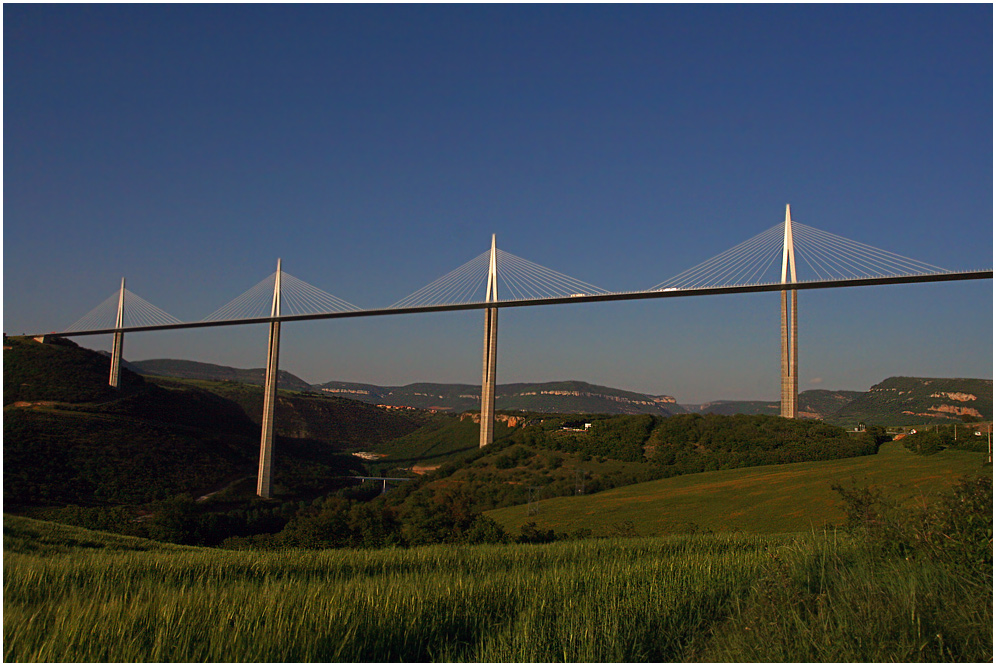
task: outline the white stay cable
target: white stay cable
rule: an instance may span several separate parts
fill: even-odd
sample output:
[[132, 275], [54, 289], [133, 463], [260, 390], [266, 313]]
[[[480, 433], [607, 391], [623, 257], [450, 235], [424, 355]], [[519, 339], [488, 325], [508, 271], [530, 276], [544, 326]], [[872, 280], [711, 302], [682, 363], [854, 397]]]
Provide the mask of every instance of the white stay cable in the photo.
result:
[[466, 299], [475, 292], [477, 287], [482, 280], [486, 280], [490, 256], [490, 249], [457, 268], [390, 306], [391, 309], [425, 306], [425, 305], [470, 302], [460, 299]]
[[274, 272], [251, 288], [222, 307], [205, 317], [202, 321], [216, 321], [233, 320], [268, 316], [270, 312], [276, 272]]
[[182, 323], [180, 320], [125, 288], [125, 298], [123, 311], [125, 326], [142, 326], [176, 324]]
[[[131, 327], [151, 326], [182, 323], [179, 319], [167, 313], [129, 290], [125, 288], [124, 317], [124, 326]], [[120, 292], [115, 292], [103, 302], [65, 330], [71, 332], [108, 329], [115, 328], [118, 303]]]
[[499, 277], [507, 286], [516, 299], [567, 297], [580, 294], [587, 295], [605, 294], [609, 292], [592, 284], [585, 282], [498, 249], [497, 256]]
[[691, 268], [655, 286], [651, 290], [660, 290], [666, 288], [695, 288], [722, 285], [738, 276], [747, 275], [756, 275], [758, 266], [771, 263], [770, 255], [780, 250], [783, 225], [779, 224], [727, 250], [722, 253]]
[[68, 332], [113, 328], [115, 323], [117, 308], [120, 292], [115, 292], [103, 302], [97, 306], [70, 326], [64, 330]]
[[830, 267], [836, 267], [837, 275], [863, 277], [894, 275], [902, 275], [947, 272], [943, 268], [883, 250], [817, 229], [796, 223], [799, 235], [807, 241], [807, 245], [815, 252], [821, 253], [824, 262]]
[[355, 311], [361, 309], [356, 306], [295, 277], [286, 272], [282, 272], [281, 292], [282, 304], [286, 304], [287, 308], [283, 314], [315, 314], [336, 312]]

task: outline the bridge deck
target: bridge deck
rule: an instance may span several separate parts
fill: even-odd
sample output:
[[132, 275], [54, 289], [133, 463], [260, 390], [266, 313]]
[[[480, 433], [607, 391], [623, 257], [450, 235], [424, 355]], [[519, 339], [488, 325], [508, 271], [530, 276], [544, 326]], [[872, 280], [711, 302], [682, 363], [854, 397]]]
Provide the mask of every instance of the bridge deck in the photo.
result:
[[731, 294], [836, 288], [867, 286], [993, 279], [993, 269], [987, 270], [921, 274], [883, 277], [737, 285], [699, 288], [655, 290], [561, 297], [450, 304], [277, 316], [217, 321], [202, 321], [50, 333], [64, 337], [74, 337], [121, 332], [136, 332], [260, 324], [276, 322], [352, 318], [470, 310], [600, 302]]

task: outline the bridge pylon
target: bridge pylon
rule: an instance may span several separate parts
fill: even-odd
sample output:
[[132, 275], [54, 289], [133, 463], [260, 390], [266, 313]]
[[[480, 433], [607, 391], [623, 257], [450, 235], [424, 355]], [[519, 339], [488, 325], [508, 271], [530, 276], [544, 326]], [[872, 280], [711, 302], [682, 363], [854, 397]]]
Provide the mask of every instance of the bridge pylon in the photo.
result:
[[115, 388], [119, 388], [120, 384], [120, 370], [123, 353], [123, 346], [124, 334], [122, 330], [123, 326], [124, 305], [125, 299], [125, 278], [122, 277], [118, 301], [118, 305], [115, 323], [115, 330], [113, 337], [109, 381], [109, 385]]
[[[483, 447], [493, 442], [494, 434], [494, 422], [496, 379], [497, 327], [498, 309], [490, 307], [485, 309], [485, 323], [484, 338], [481, 406], [480, 441], [479, 447]], [[497, 302], [496, 241], [494, 233], [492, 239], [486, 296], [485, 302]]]
[[[780, 413], [782, 417], [796, 419], [798, 414], [798, 352], [797, 335], [798, 331], [797, 310], [797, 291], [793, 290], [781, 290], [781, 408]], [[782, 284], [797, 282], [790, 205], [786, 204], [781, 276]]]
[[[276, 402], [280, 332], [280, 321], [272, 321], [270, 325], [264, 393], [258, 478], [257, 483], [257, 496], [268, 500], [271, 496], [273, 435], [274, 431], [274, 415]], [[281, 261], [278, 257], [271, 311], [271, 317], [281, 317]]]

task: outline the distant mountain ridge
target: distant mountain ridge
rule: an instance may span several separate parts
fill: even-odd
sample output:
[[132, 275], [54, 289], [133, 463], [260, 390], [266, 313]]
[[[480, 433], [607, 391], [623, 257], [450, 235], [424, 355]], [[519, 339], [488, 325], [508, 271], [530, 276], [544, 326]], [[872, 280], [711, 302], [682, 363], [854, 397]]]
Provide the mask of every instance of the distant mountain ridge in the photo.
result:
[[[645, 413], [668, 415], [685, 412], [671, 396], [654, 396], [572, 380], [552, 382], [500, 384], [496, 386], [496, 409], [559, 413], [591, 413], [632, 414]], [[405, 406], [457, 413], [480, 408], [480, 387], [476, 385], [423, 383], [389, 387], [336, 381], [314, 386], [320, 392], [382, 405]]]
[[[865, 395], [862, 391], [834, 391], [822, 389], [801, 391], [798, 398], [799, 417], [824, 420], [831, 418], [844, 407], [854, 400]], [[780, 401], [736, 401], [720, 400], [697, 405], [684, 405], [685, 409], [694, 413], [712, 413], [720, 415], [744, 414], [751, 415], [755, 414], [776, 415], [780, 413]]]
[[922, 423], [926, 420], [959, 421], [964, 417], [988, 421], [993, 420], [993, 380], [986, 379], [954, 378], [891, 377], [871, 387], [869, 391], [841, 408], [831, 419], [835, 424], [848, 425], [864, 422], [888, 426]]
[[[881, 425], [903, 425], [935, 420], [948, 421], [960, 420], [964, 416], [985, 420], [992, 420], [992, 379], [890, 377], [872, 387], [868, 392], [816, 389], [799, 393], [799, 416], [851, 427], [862, 422]], [[719, 400], [697, 405], [679, 405], [672, 396], [645, 394], [573, 380], [552, 382], [499, 384], [496, 388], [496, 409], [556, 413], [653, 414], [666, 416], [680, 413], [755, 414], [777, 415], [781, 409], [778, 401], [741, 401]], [[289, 390], [317, 392], [372, 404], [433, 410], [454, 413], [480, 409], [480, 386], [469, 384], [415, 383], [402, 386], [383, 386], [362, 383], [335, 381], [312, 385], [286, 371], [280, 371], [278, 387]], [[231, 381], [259, 385], [264, 381], [264, 368], [240, 369], [200, 362], [168, 359], [153, 359], [129, 363], [128, 367], [141, 374], [219, 381]]]
[[[500, 409], [558, 413], [656, 414], [667, 415], [686, 412], [671, 396], [659, 395], [654, 396], [572, 380], [556, 382], [501, 384], [496, 387], [496, 407]], [[464, 384], [417, 383], [402, 386], [381, 386], [369, 384], [335, 381], [312, 385], [282, 369], [278, 376], [278, 387], [286, 390], [319, 392], [323, 394], [353, 399], [371, 404], [417, 408], [456, 413], [480, 408], [480, 386]], [[127, 362], [125, 366], [139, 374], [211, 381], [231, 381], [262, 386], [265, 380], [265, 368], [242, 369], [194, 361], [171, 359], [150, 359], [141, 361]]]
[[[261, 385], [265, 383], [265, 368], [242, 369], [195, 361], [171, 359], [150, 359], [150, 360], [127, 362], [125, 366], [138, 374], [213, 381], [233, 381], [246, 384]], [[313, 391], [312, 386], [300, 378], [284, 370], [278, 370], [278, 388], [297, 391]]]

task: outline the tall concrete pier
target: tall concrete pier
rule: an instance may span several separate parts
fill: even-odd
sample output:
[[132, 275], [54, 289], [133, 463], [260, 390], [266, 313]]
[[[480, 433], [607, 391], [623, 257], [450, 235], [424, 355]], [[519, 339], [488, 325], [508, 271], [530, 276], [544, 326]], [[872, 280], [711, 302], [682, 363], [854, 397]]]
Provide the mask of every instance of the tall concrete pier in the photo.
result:
[[115, 388], [119, 388], [120, 384], [120, 368], [123, 355], [123, 345], [124, 333], [120, 330], [123, 326], [123, 318], [125, 295], [125, 278], [122, 276], [115, 326], [116, 330], [113, 337], [109, 381], [109, 385]]
[[[485, 319], [481, 406], [480, 441], [480, 448], [493, 443], [494, 433], [495, 391], [496, 385], [497, 320], [498, 308], [485, 308]], [[492, 242], [486, 295], [485, 302], [497, 302], [496, 243], [494, 234]]]
[[[781, 292], [781, 417], [797, 419], [798, 379], [798, 355], [797, 334], [798, 330], [797, 313], [797, 293], [795, 289]], [[797, 282], [790, 207], [786, 205], [785, 223], [781, 277], [782, 284]]]
[[[264, 389], [264, 397], [257, 491], [258, 496], [267, 499], [271, 497], [273, 433], [274, 429], [274, 413], [276, 401], [280, 331], [280, 321], [270, 322], [267, 362]], [[279, 317], [281, 313], [281, 279], [282, 275], [281, 260], [278, 259], [271, 310], [271, 317]]]

